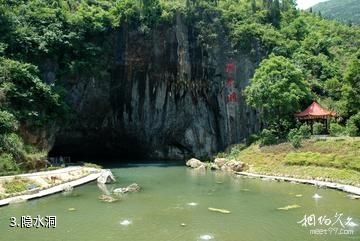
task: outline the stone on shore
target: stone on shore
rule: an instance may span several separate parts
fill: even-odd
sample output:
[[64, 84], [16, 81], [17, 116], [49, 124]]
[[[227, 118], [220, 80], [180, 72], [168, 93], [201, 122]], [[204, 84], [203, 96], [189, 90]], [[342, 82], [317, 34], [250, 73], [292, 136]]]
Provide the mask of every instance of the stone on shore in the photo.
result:
[[98, 183], [107, 184], [115, 182], [116, 180], [114, 176], [110, 170], [103, 170], [102, 174], [98, 177], [97, 181]]
[[243, 162], [235, 160], [229, 160], [225, 158], [216, 158], [211, 166], [211, 169], [214, 170], [219, 170], [231, 172], [241, 172], [245, 170], [246, 168], [246, 164]]
[[210, 169], [213, 170], [220, 170], [220, 167], [214, 163], [211, 163], [210, 165]]
[[227, 159], [225, 158], [215, 158], [214, 163], [215, 164], [220, 168], [227, 162]]
[[186, 166], [193, 168], [198, 168], [202, 166], [206, 167], [205, 166], [205, 164], [199, 160], [194, 158], [192, 158], [186, 162]]
[[240, 161], [233, 160], [229, 160], [231, 161], [228, 161], [225, 165], [229, 167], [230, 167], [231, 170], [236, 172], [240, 172], [244, 170], [245, 168], [245, 163]]

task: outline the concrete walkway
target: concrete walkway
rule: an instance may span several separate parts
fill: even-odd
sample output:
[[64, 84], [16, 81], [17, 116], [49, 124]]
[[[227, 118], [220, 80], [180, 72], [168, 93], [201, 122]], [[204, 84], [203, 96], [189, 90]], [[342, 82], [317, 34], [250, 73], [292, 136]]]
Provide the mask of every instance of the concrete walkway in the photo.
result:
[[348, 185], [322, 181], [303, 179], [293, 178], [287, 177], [273, 176], [257, 174], [245, 172], [236, 172], [235, 174], [243, 176], [262, 178], [273, 180], [285, 181], [289, 182], [293, 182], [305, 184], [310, 184], [315, 185], [321, 187], [325, 187], [342, 191], [357, 195], [360, 195], [360, 188], [355, 186]]
[[14, 177], [33, 178], [45, 176], [59, 175], [68, 173], [72, 171], [84, 171], [90, 174], [83, 176], [73, 181], [66, 182], [44, 189], [32, 194], [21, 195], [7, 198], [0, 200], [0, 207], [12, 203], [24, 202], [24, 201], [28, 200], [42, 197], [63, 191], [69, 187], [75, 187], [95, 180], [102, 174], [103, 170], [101, 169], [92, 168], [86, 167], [77, 166], [73, 167], [69, 167], [56, 170], [40, 172], [34, 173], [24, 174], [13, 176], [6, 176], [0, 177], [0, 180], [4, 180], [14, 178]]
[[72, 167], [67, 167], [49, 171], [44, 171], [31, 173], [23, 174], [8, 176], [0, 176], [0, 180], [4, 180], [15, 177], [29, 177], [48, 176], [57, 175], [61, 174], [68, 173], [72, 171], [76, 171], [84, 169], [88, 169], [86, 167], [78, 166], [70, 166]]

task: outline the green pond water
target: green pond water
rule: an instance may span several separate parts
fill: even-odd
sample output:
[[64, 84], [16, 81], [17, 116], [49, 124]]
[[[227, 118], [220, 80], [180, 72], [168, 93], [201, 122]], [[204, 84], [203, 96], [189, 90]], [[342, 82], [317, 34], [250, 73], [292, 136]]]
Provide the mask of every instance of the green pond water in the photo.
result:
[[[268, 241], [355, 240], [360, 240], [360, 226], [348, 226], [342, 227], [335, 217], [336, 213], [343, 214], [340, 219], [344, 225], [350, 216], [353, 223], [360, 224], [360, 201], [349, 199], [346, 193], [299, 184], [282, 183], [238, 177], [220, 172], [199, 173], [181, 166], [140, 165], [111, 169], [118, 180], [117, 184], [106, 185], [109, 190], [136, 182], [142, 187], [142, 191], [124, 196], [121, 201], [113, 203], [104, 203], [97, 198], [103, 193], [95, 182], [75, 188], [70, 195], [58, 194], [43, 198], [0, 208], [0, 241], [7, 241], [87, 241], [91, 240], [112, 241], [116, 240], [127, 241], [191, 241], [206, 240], [229, 241]], [[16, 217], [18, 222], [24, 215], [37, 216], [56, 216], [57, 228], [31, 228], [9, 227], [11, 217]], [[315, 226], [303, 227], [299, 221], [312, 214], [317, 218]], [[321, 235], [309, 234], [312, 229], [330, 229], [334, 232]], [[230, 210], [230, 215], [208, 211], [210, 207]], [[284, 211], [277, 210], [277, 208], [294, 204], [300, 205], [300, 208]], [[320, 224], [318, 218], [325, 218], [331, 225]], [[315, 193], [323, 197], [319, 199], [312, 198]], [[73, 207], [76, 211], [68, 211]], [[303, 197], [296, 197], [299, 193]], [[186, 226], [180, 226], [183, 222]], [[337, 227], [338, 233], [334, 233]]]

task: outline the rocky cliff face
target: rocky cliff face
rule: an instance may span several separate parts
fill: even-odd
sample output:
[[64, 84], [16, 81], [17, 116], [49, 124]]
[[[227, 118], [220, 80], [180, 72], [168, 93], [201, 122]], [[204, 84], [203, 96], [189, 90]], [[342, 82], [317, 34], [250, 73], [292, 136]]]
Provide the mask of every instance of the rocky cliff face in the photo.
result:
[[187, 26], [179, 15], [173, 25], [157, 27], [144, 34], [133, 27], [124, 25], [114, 33], [113, 43], [113, 54], [104, 78], [86, 78], [68, 82], [69, 89], [68, 102], [75, 112], [76, 120], [58, 133], [52, 155], [100, 155], [121, 156], [125, 158], [149, 158], [180, 159], [191, 155], [200, 156], [208, 156], [233, 143], [239, 142], [258, 129], [255, 111], [246, 106], [242, 93], [253, 73], [257, 63], [243, 55], [226, 56], [229, 47], [221, 36], [212, 48], [205, 48], [196, 41], [196, 32], [192, 26]]

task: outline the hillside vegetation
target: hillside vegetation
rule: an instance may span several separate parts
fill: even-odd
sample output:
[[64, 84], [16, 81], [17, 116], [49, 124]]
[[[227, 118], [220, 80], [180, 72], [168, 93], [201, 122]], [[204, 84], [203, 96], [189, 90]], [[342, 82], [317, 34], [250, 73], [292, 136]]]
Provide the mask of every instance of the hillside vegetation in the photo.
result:
[[330, 0], [328, 1], [319, 3], [312, 7], [312, 11], [314, 12], [318, 12], [320, 11], [322, 15], [323, 16], [330, 19], [334, 19], [348, 24], [351, 23], [356, 24], [360, 24], [360, 1], [358, 0]]
[[[89, 76], [100, 78], [109, 73], [105, 71], [111, 55], [113, 34], [123, 25], [135, 26], [139, 32], [145, 35], [149, 33], [149, 29], [172, 26], [178, 14], [186, 20], [186, 24], [194, 26], [193, 41], [198, 42], [204, 52], [211, 50], [213, 43], [224, 42], [231, 46], [229, 57], [242, 53], [252, 57], [255, 62], [262, 60], [249, 87], [243, 94], [247, 96], [247, 102], [261, 112], [264, 126], [277, 134], [277, 138], [285, 138], [290, 129], [296, 126], [292, 113], [306, 107], [313, 99], [317, 99], [325, 106], [342, 116], [342, 124], [351, 119], [350, 125], [353, 135], [359, 135], [360, 77], [360, 28], [355, 26], [351, 27], [332, 21], [323, 19], [317, 15], [298, 11], [293, 0], [168, 0], [22, 0], [0, 0], [0, 172], [16, 171], [34, 168], [38, 160], [44, 153], [41, 147], [27, 144], [22, 130], [33, 130], [46, 129], [50, 126], [65, 126], [73, 111], [66, 106], [66, 86], [63, 81], [70, 78], [75, 80]], [[42, 74], [46, 62], [55, 62], [58, 67], [54, 77], [46, 80]]]
[[269, 175], [282, 176], [330, 181], [360, 186], [360, 138], [335, 138], [319, 139], [313, 138], [304, 142], [301, 148], [295, 148], [289, 143], [260, 147], [258, 144], [254, 144], [244, 150], [242, 146], [234, 146], [228, 154], [222, 154], [219, 156], [231, 159], [241, 160], [249, 165], [249, 172]]

